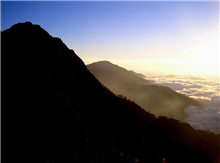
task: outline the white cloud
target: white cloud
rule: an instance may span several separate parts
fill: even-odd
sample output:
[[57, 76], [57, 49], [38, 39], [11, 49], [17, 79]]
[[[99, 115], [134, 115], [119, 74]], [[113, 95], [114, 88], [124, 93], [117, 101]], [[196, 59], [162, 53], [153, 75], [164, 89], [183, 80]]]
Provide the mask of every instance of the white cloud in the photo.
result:
[[188, 96], [195, 99], [201, 103], [203, 105], [200, 107], [190, 106], [185, 109], [185, 111], [188, 115], [186, 119], [183, 121], [189, 123], [193, 128], [197, 129], [206, 130], [218, 133], [220, 133], [220, 93], [219, 78], [213, 78], [202, 76], [204, 77], [179, 77], [177, 76], [170, 78], [166, 76], [159, 76], [155, 77], [147, 78], [151, 80], [152, 84], [167, 86], [177, 92]]
[[207, 102], [206, 106], [199, 108], [194, 106], [190, 106], [185, 109], [185, 111], [188, 115], [186, 119], [183, 121], [189, 123], [193, 128], [202, 130], [206, 130], [211, 131], [216, 133], [220, 133], [220, 104], [220, 98], [219, 96], [215, 96], [213, 97], [212, 97], [211, 101]]

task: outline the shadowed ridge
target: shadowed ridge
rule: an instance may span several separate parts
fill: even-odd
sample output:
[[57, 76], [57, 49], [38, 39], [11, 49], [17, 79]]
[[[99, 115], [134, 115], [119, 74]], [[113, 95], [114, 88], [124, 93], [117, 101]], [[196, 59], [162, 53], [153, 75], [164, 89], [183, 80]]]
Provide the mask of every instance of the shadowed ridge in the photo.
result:
[[[23, 27], [23, 29], [28, 27], [32, 27], [33, 25], [31, 22], [27, 21], [23, 23], [18, 23], [11, 26], [9, 29], [14, 29], [12, 28], [20, 29], [18, 28], [22, 29]], [[36, 25], [34, 26], [38, 26], [40, 25]]]
[[139, 77], [144, 78], [148, 78], [146, 76], [140, 73], [137, 73], [132, 70], [129, 71]]
[[[98, 62], [97, 62], [87, 65], [87, 68], [94, 74], [96, 78], [100, 80], [100, 82], [104, 84], [108, 87], [110, 88], [109, 85], [115, 86], [113, 85], [117, 83], [121, 84], [123, 82], [124, 85], [137, 84], [135, 83], [141, 84], [145, 84], [147, 85], [151, 83], [141, 77], [137, 76], [136, 74], [132, 73], [124, 68], [114, 64], [108, 61], [100, 61]], [[108, 84], [105, 83], [107, 82]], [[115, 93], [117, 93], [116, 91]]]
[[128, 71], [123, 68], [106, 61], [100, 61], [87, 65], [87, 68], [93, 73], [98, 80], [106, 86], [113, 92], [118, 95], [118, 94], [126, 96], [130, 99], [135, 101], [139, 105], [145, 109], [153, 113], [157, 116], [161, 116], [160, 115], [181, 120], [185, 119], [187, 115], [184, 110], [188, 105], [200, 106], [201, 104], [197, 101], [186, 96], [178, 93], [167, 87], [150, 84], [150, 82], [144, 79], [144, 76], [136, 73], [132, 71]]
[[12, 33], [14, 31], [24, 33], [22, 32], [26, 32], [30, 34], [35, 34], [31, 32], [33, 32], [33, 29], [36, 34], [38, 33], [39, 34], [49, 35], [49, 33], [38, 25], [32, 24], [31, 22], [27, 21], [23, 23], [18, 23], [12, 26], [8, 29], [4, 30], [5, 34], [9, 29]]
[[105, 64], [114, 65], [112, 63], [106, 60], [102, 60], [104, 61], [98, 61], [90, 64]]
[[120, 67], [119, 66], [108, 61], [104, 60], [105, 61], [100, 61], [92, 63], [86, 66], [91, 67], [94, 65], [99, 65], [100, 67], [110, 69], [112, 71], [128, 71], [124, 68]]
[[[4, 136], [8, 138], [4, 142], [4, 152], [9, 154], [10, 157], [4, 158], [7, 162], [47, 162], [51, 163], [88, 162], [126, 162], [130, 163], [139, 161], [144, 162], [159, 163], [164, 157], [169, 163], [202, 162], [207, 163], [214, 162], [215, 158], [219, 158], [220, 150], [219, 136], [212, 133], [205, 135], [193, 129], [189, 125], [170, 119], [164, 118], [157, 118], [152, 114], [145, 111], [137, 105], [124, 97], [116, 96], [107, 89], [103, 87], [93, 75], [87, 70], [82, 61], [73, 51], [68, 49], [60, 40], [52, 37], [32, 24], [28, 31], [14, 27], [6, 31], [2, 32], [2, 68], [4, 71], [2, 78], [3, 85], [2, 90], [5, 99], [2, 101], [5, 127]], [[190, 146], [190, 142], [193, 142], [195, 149]], [[186, 137], [188, 141], [184, 141]]]

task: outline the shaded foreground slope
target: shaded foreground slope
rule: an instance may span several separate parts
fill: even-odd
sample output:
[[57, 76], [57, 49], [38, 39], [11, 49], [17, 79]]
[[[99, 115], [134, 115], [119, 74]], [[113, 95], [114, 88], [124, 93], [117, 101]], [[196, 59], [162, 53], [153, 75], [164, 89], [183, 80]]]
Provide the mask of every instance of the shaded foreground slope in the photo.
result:
[[4, 87], [2, 94], [4, 94], [3, 106], [4, 122], [5, 127], [3, 137], [7, 138], [4, 142], [4, 152], [10, 156], [3, 158], [3, 162], [45, 162], [49, 163], [88, 162], [149, 162], [154, 163], [159, 162], [164, 158], [169, 162], [194, 162], [213, 162], [219, 158], [220, 154], [220, 144], [219, 140], [220, 136], [208, 132], [196, 131], [186, 124], [180, 123], [176, 120], [170, 119], [163, 117], [156, 119], [154, 115], [145, 111], [134, 103], [121, 97], [117, 97], [107, 89], [102, 86], [98, 81], [86, 68], [84, 64], [81, 60], [73, 51], [68, 49], [60, 39], [51, 37], [48, 33], [39, 26], [28, 22], [17, 24], [2, 32], [2, 60], [3, 64], [2, 68], [4, 72], [2, 79]]
[[184, 111], [185, 108], [190, 105], [199, 106], [199, 102], [184, 95], [178, 93], [167, 87], [150, 84], [150, 82], [146, 80], [138, 74], [136, 74], [123, 68], [106, 61], [100, 61], [87, 65], [88, 70], [102, 83], [106, 86], [113, 92], [116, 94], [126, 96], [130, 99], [135, 101], [139, 105], [143, 108], [153, 113], [158, 116], [176, 117], [174, 118], [181, 120], [185, 119], [187, 115]]

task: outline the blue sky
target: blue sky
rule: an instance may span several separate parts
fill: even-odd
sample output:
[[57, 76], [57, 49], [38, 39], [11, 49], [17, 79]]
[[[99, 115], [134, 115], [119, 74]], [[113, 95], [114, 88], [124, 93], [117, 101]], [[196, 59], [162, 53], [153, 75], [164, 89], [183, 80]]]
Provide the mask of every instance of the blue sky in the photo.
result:
[[[109, 60], [130, 69], [143, 72], [154, 71], [161, 71], [166, 69], [171, 73], [176, 73], [182, 69], [172, 70], [181, 63], [183, 68], [196, 69], [201, 72], [206, 70], [210, 71], [217, 70], [219, 65], [219, 50], [218, 46], [219, 40], [219, 2], [97, 2], [63, 2], [59, 1], [47, 2], [18, 2], [12, 1], [10, 2], [1, 2], [1, 30], [5, 30], [14, 24], [20, 22], [30, 21], [34, 24], [38, 24], [47, 31], [54, 37], [60, 37], [68, 47], [74, 50], [83, 60], [86, 64], [100, 60]], [[211, 62], [215, 62], [212, 67], [205, 69], [200, 65], [208, 66]], [[199, 58], [201, 63], [197, 62]]]

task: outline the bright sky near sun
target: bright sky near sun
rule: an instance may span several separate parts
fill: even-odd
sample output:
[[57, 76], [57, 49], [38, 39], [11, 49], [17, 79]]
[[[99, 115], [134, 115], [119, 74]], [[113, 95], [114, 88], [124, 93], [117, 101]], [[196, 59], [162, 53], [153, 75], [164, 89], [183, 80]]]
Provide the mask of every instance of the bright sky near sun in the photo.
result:
[[123, 67], [139, 72], [144, 73], [182, 74], [193, 74], [197, 75], [208, 74], [219, 74], [219, 2], [122, 2], [84, 2], [30, 2], [14, 2], [1, 2], [1, 30], [5, 30], [14, 24], [20, 22], [30, 21], [34, 24], [38, 24], [47, 31], [54, 37], [60, 37], [69, 48], [74, 50], [81, 59], [87, 64], [101, 60], [108, 60]]

